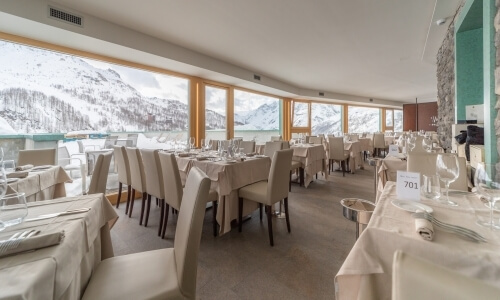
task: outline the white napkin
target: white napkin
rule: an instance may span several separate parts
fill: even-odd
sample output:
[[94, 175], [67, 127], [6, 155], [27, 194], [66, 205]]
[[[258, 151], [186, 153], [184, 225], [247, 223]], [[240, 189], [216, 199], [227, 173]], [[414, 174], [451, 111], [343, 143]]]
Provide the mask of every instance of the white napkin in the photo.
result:
[[23, 171], [32, 169], [35, 166], [31, 164], [26, 164], [28, 165], [19, 166], [15, 168], [15, 171]]
[[27, 171], [18, 171], [10, 173], [7, 174], [7, 178], [24, 178], [28, 176], [29, 172]]
[[433, 226], [431, 222], [425, 219], [417, 218], [415, 220], [415, 224], [416, 232], [425, 240], [432, 241], [434, 232]]
[[17, 253], [43, 248], [55, 245], [61, 243], [65, 235], [64, 231], [59, 231], [35, 236], [28, 238], [23, 239], [19, 241], [19, 243], [6, 240], [0, 242], [0, 257], [11, 255]]

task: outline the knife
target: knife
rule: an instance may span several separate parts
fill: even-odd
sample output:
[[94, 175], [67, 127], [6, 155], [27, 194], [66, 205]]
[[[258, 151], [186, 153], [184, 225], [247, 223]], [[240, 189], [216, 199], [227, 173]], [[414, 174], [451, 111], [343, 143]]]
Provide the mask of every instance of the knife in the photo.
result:
[[41, 215], [33, 218], [26, 219], [24, 220], [25, 222], [41, 220], [45, 219], [58, 217], [61, 216], [68, 215], [85, 212], [89, 211], [92, 208], [80, 208], [78, 209], [70, 210], [63, 212], [54, 213]]

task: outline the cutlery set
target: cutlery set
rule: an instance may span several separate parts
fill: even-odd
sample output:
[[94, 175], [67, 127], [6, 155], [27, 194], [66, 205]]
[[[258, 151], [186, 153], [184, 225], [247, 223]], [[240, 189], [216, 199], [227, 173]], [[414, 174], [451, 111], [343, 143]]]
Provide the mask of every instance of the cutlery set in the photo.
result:
[[16, 233], [9, 238], [9, 239], [2, 241], [0, 241], [0, 254], [8, 250], [16, 248], [22, 240], [37, 235], [41, 232], [40, 230], [30, 229], [32, 230], [28, 230], [21, 232]]

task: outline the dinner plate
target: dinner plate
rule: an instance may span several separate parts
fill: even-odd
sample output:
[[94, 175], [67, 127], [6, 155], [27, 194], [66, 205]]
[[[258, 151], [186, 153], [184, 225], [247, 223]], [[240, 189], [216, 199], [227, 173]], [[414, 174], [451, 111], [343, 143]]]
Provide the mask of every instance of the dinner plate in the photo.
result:
[[255, 155], [256, 158], [264, 158], [267, 156], [263, 155]]
[[432, 208], [426, 205], [416, 201], [400, 200], [394, 200], [390, 202], [395, 206], [406, 211], [411, 212], [415, 212], [418, 210], [422, 210], [430, 213], [434, 212]]
[[236, 161], [234, 160], [225, 160], [227, 161], [222, 161], [223, 163], [230, 164], [236, 163]]
[[31, 170], [28, 171], [34, 171], [45, 170], [50, 168], [54, 166], [51, 165], [42, 165], [40, 166], [33, 167]]

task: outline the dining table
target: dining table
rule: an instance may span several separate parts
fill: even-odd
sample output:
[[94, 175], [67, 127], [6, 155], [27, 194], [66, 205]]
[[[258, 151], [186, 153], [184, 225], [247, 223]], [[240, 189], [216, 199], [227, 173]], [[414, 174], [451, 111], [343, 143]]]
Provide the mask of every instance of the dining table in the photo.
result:
[[[478, 225], [477, 221], [488, 217], [488, 209], [477, 194], [455, 191], [450, 192], [450, 199], [458, 203], [456, 207], [449, 206], [440, 202], [422, 197], [412, 205], [401, 205], [397, 195], [395, 182], [387, 182], [366, 229], [362, 233], [356, 242], [342, 265], [335, 278], [336, 300], [355, 299], [391, 299], [393, 256], [396, 250], [401, 250], [412, 255], [429, 261], [434, 264], [448, 268], [471, 278], [475, 278], [500, 289], [500, 232]], [[449, 223], [462, 226], [475, 231], [485, 237], [488, 242], [482, 243], [462, 238], [455, 234], [443, 231], [435, 226], [433, 241], [425, 240], [417, 233], [415, 220], [409, 211], [416, 210], [416, 206], [426, 210], [431, 209], [433, 215], [436, 219]]]
[[7, 193], [23, 192], [28, 202], [38, 201], [63, 197], [66, 197], [65, 182], [72, 182], [71, 178], [61, 166], [45, 166], [41, 167], [35, 167], [28, 170], [15, 172], [9, 172], [8, 175], [22, 175], [27, 177], [21, 178], [8, 178], [8, 188]]
[[349, 152], [349, 168], [351, 173], [354, 174], [357, 167], [361, 168], [359, 169], [364, 169], [364, 167], [361, 154], [361, 142], [359, 141], [345, 141], [344, 144], [344, 150]]
[[297, 161], [301, 163], [301, 167], [304, 171], [304, 185], [306, 189], [313, 180], [315, 175], [319, 172], [327, 173], [327, 167], [326, 154], [325, 150], [324, 145], [320, 144], [295, 144], [290, 147], [293, 151], [293, 155], [292, 160]]
[[[82, 196], [61, 198], [28, 203], [28, 214], [24, 222], [7, 228], [0, 232], [0, 239], [3, 243], [13, 234], [32, 229], [40, 231], [38, 235], [21, 240], [17, 247], [7, 252], [8, 247], [0, 247], [0, 299], [80, 299], [90, 279], [91, 274], [102, 260], [114, 256], [110, 233], [110, 229], [117, 220], [118, 216], [108, 200], [102, 193]], [[36, 218], [42, 215], [84, 208], [84, 212], [41, 219]], [[48, 239], [52, 239], [56, 237], [56, 242], [48, 243]], [[20, 247], [30, 244], [30, 248]], [[15, 252], [18, 247], [20, 252]]]
[[[234, 159], [228, 159], [217, 156], [216, 152], [211, 151], [207, 152], [198, 152], [187, 154], [180, 154], [176, 156], [179, 170], [181, 174], [181, 178], [185, 178], [191, 168], [195, 166], [199, 168], [208, 175], [211, 181], [211, 188], [218, 192], [218, 208], [216, 218], [220, 228], [219, 234], [225, 234], [231, 230], [231, 221], [238, 219], [238, 189], [247, 185], [260, 181], [267, 180], [269, 175], [271, 163], [271, 158], [263, 155], [246, 156]], [[243, 215], [248, 215], [258, 208], [258, 203], [253, 201], [244, 200], [243, 211]]]
[[383, 191], [385, 186], [388, 181], [396, 181], [397, 175], [397, 171], [407, 171], [407, 162], [406, 157], [399, 157], [388, 155], [383, 159], [378, 161], [376, 168], [376, 187], [377, 185], [376, 192], [376, 203], [380, 197], [380, 196]]

